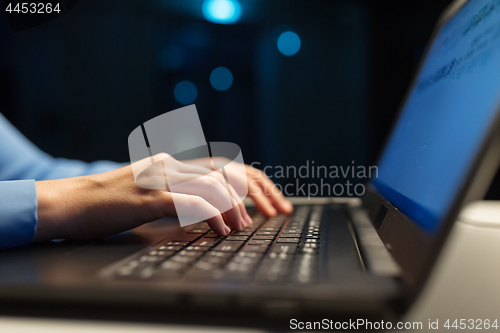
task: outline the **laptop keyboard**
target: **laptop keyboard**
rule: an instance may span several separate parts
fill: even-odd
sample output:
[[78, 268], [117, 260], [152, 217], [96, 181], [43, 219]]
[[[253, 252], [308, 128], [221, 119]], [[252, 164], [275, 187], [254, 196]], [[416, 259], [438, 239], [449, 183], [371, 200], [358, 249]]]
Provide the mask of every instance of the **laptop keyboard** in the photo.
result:
[[227, 236], [221, 237], [211, 231], [206, 222], [186, 227], [185, 237], [159, 244], [152, 249], [139, 255], [118, 268], [113, 276], [119, 279], [162, 280], [177, 280], [181, 279], [203, 281], [212, 280], [234, 280], [251, 283], [314, 283], [318, 277], [318, 256], [321, 243], [321, 221], [323, 206], [297, 206], [292, 216], [283, 215], [267, 218], [259, 214], [253, 216], [253, 225], [240, 232], [232, 232]]

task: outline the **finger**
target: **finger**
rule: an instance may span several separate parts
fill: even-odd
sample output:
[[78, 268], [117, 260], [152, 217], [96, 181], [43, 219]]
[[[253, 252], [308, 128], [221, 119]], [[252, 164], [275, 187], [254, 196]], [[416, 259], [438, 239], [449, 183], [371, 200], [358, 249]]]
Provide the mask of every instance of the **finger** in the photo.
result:
[[180, 174], [176, 173], [176, 174], [168, 176], [169, 180], [169, 187], [171, 192], [195, 195], [203, 198], [219, 210], [219, 212], [223, 213], [227, 224], [230, 228], [238, 231], [242, 230], [246, 227], [246, 223], [243, 219], [239, 210], [225, 184], [223, 185], [219, 179], [216, 176], [210, 175]]
[[285, 214], [289, 214], [293, 212], [293, 205], [285, 197], [279, 189], [263, 172], [259, 172], [259, 174], [256, 179], [259, 185], [263, 190], [265, 194], [269, 197], [273, 206], [280, 212]]
[[[238, 195], [234, 189], [229, 182], [225, 181], [225, 185], [228, 192], [232, 207], [235, 211], [235, 212], [240, 213], [236, 215], [241, 221], [241, 230], [237, 230], [240, 231], [249, 226], [252, 222], [247, 219], [248, 213], [247, 215], [246, 209], [242, 203]], [[226, 213], [228, 212], [225, 213], [226, 218], [228, 217]], [[218, 172], [214, 173], [218, 174]], [[225, 176], [223, 179], [225, 180]]]
[[237, 204], [240, 210], [240, 213], [243, 218], [246, 222], [246, 228], [254, 223], [248, 213], [243, 201], [243, 200], [240, 199], [238, 194], [234, 187], [229, 184], [228, 185], [230, 190], [232, 194], [233, 198], [235, 198]]
[[251, 179], [249, 183], [249, 187], [248, 196], [254, 201], [256, 208], [266, 216], [268, 217], [275, 216], [277, 213], [276, 209], [273, 206], [269, 198], [265, 193], [261, 186], [259, 185], [257, 180]]
[[225, 184], [232, 198], [232, 203], [234, 208], [238, 209], [242, 218], [244, 228], [250, 226], [253, 222], [248, 214], [244, 205], [239, 195], [227, 178], [227, 174], [225, 173], [224, 169], [218, 169], [213, 173], [219, 176]]
[[[180, 211], [184, 214], [189, 214], [189, 217], [200, 220], [200, 221], [205, 220], [213, 231], [218, 234], [224, 236], [229, 235], [230, 229], [225, 223], [218, 209], [202, 198], [197, 196], [179, 193], [163, 192], [164, 199], [162, 203], [165, 215], [177, 215]], [[207, 216], [211, 216], [208, 219]]]
[[195, 164], [187, 164], [179, 161], [180, 164], [176, 167], [179, 172], [193, 174], [198, 174], [207, 175], [212, 173], [214, 171], [210, 168], [208, 168], [204, 166]]
[[233, 208], [239, 210], [242, 223], [242, 227], [245, 228], [249, 226], [249, 225], [253, 223], [250, 217], [247, 212], [245, 207], [237, 192], [234, 188], [229, 182], [227, 178], [225, 173], [223, 173], [222, 169], [218, 169], [209, 175], [213, 176], [218, 179], [221, 184], [225, 186], [230, 196], [231, 203]]

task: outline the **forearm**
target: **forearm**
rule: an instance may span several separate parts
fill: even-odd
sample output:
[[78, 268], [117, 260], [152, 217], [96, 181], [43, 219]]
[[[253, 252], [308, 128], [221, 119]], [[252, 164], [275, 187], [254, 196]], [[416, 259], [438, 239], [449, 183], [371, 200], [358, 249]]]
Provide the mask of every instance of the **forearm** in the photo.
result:
[[38, 206], [38, 221], [34, 241], [43, 241], [60, 238], [69, 239], [84, 239], [109, 236], [135, 227], [147, 222], [163, 217], [166, 212], [159, 210], [154, 211], [149, 199], [158, 192], [138, 188], [134, 183], [130, 168], [122, 168], [115, 171], [94, 175], [56, 180], [36, 182]]

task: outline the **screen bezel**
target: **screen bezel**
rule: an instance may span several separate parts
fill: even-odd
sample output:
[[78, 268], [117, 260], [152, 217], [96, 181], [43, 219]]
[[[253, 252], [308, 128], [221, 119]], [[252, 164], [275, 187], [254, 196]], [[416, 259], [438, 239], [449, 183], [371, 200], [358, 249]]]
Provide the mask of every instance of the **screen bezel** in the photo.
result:
[[[487, 134], [474, 158], [472, 166], [463, 182], [463, 186], [454, 198], [453, 203], [437, 233], [433, 235], [424, 231], [413, 221], [394, 206], [369, 183], [366, 191], [362, 198], [363, 203], [380, 237], [402, 269], [402, 280], [408, 307], [418, 295], [431, 271], [461, 209], [465, 204], [471, 201], [481, 199], [488, 188], [500, 163], [500, 105], [497, 105], [495, 119], [487, 130]], [[385, 141], [384, 148], [379, 155], [377, 160], [379, 160], [388, 142], [410, 93], [414, 87], [419, 73], [428, 55], [431, 46], [440, 29], [462, 9], [469, 1], [458, 1], [453, 3], [444, 11], [442, 18], [438, 21], [423, 57], [400, 107], [398, 115], [392, 125], [392, 129]]]

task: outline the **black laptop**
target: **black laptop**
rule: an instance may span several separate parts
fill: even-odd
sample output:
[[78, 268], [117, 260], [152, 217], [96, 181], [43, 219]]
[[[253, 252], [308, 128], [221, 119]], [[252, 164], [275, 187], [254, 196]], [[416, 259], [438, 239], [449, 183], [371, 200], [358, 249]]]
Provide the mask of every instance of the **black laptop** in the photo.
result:
[[472, 0], [460, 6], [456, 4], [444, 13], [378, 163], [378, 173], [373, 175], [361, 199], [328, 198], [315, 201], [302, 200], [291, 216], [281, 215], [268, 219], [256, 212], [252, 212], [254, 224], [245, 230], [220, 238], [201, 222], [181, 229], [173, 218], [150, 223], [132, 231], [104, 239], [81, 242], [60, 240], [1, 251], [0, 256], [0, 314], [29, 315], [159, 322], [264, 327], [285, 330], [304, 327], [305, 323], [321, 323], [331, 329], [345, 328], [342, 323], [357, 321], [359, 330], [368, 329], [367, 322], [397, 322], [412, 304], [422, 289], [460, 209], [467, 202], [481, 197], [498, 167], [500, 148], [500, 0]]

